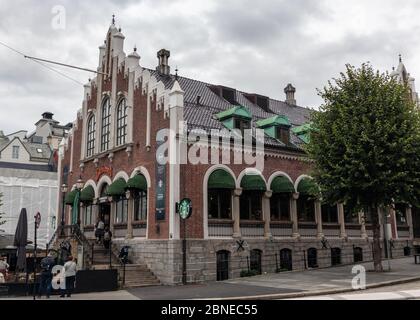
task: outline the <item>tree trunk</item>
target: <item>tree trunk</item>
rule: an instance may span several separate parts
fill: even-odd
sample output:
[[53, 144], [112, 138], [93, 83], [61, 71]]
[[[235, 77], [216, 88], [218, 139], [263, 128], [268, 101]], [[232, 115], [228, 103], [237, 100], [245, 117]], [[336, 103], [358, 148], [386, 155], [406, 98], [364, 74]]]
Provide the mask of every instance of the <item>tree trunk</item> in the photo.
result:
[[373, 252], [374, 270], [376, 272], [381, 272], [383, 271], [382, 260], [382, 254], [380, 236], [380, 225], [378, 209], [376, 206], [373, 206], [369, 209], [372, 210], [371, 213], [373, 228], [373, 249], [372, 254]]

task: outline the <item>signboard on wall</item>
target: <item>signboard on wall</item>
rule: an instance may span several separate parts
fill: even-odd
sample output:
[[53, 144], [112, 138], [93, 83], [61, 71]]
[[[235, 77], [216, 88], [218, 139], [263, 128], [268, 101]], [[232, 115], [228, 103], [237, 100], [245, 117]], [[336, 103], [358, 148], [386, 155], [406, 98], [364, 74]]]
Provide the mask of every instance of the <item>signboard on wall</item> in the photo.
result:
[[[160, 221], [165, 220], [166, 216], [166, 212], [165, 208], [166, 204], [166, 164], [161, 164], [158, 160], [156, 163], [156, 200], [155, 198], [156, 204], [156, 208], [155, 217], [156, 221]], [[160, 138], [161, 134], [157, 134], [157, 148], [159, 151], [159, 147], [165, 143], [164, 137]], [[164, 154], [161, 154], [160, 157], [164, 157]]]

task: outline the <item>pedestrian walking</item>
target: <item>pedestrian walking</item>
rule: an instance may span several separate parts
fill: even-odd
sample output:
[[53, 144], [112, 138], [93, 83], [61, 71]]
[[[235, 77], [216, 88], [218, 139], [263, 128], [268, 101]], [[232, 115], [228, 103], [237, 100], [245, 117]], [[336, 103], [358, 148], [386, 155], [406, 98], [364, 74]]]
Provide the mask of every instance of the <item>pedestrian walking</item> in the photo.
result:
[[55, 260], [51, 252], [50, 252], [47, 257], [43, 258], [41, 261], [41, 269], [42, 269], [40, 282], [38, 294], [38, 297], [41, 298], [44, 292], [45, 290], [46, 292], [46, 298], [50, 298], [51, 293], [52, 289], [52, 280], [53, 276], [52, 271], [55, 264]]
[[103, 242], [105, 249], [109, 249], [110, 248], [110, 244], [112, 239], [112, 233], [109, 228], [110, 227], [106, 227], [105, 229]]
[[77, 267], [76, 259], [71, 256], [70, 256], [64, 266], [65, 288], [66, 289], [61, 289], [61, 293], [60, 297], [64, 298], [66, 295], [70, 298], [74, 290], [75, 286]]
[[95, 236], [97, 240], [97, 242], [99, 245], [102, 241], [104, 234], [105, 224], [101, 218], [99, 218], [99, 220], [96, 225], [95, 228]]
[[7, 279], [8, 273], [9, 265], [7, 262], [5, 257], [0, 257], [0, 283], [5, 283]]

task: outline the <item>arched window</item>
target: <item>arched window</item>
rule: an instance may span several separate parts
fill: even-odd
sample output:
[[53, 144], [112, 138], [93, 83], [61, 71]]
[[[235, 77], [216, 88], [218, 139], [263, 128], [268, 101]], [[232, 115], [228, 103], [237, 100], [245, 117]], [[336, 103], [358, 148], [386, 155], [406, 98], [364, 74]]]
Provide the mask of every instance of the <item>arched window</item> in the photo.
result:
[[224, 170], [220, 169], [213, 172], [210, 176], [208, 182], [208, 219], [221, 219], [232, 220], [232, 192], [235, 187], [235, 182], [232, 176]]
[[307, 257], [308, 267], [311, 268], [318, 268], [317, 259], [317, 249], [315, 248], [309, 248], [307, 251]]
[[243, 220], [259, 221], [263, 219], [262, 210], [262, 197], [266, 189], [266, 185], [264, 181], [261, 176], [257, 175], [245, 175], [242, 179], [241, 183], [242, 193], [240, 197], [240, 219]]
[[95, 149], [95, 144], [96, 124], [96, 120], [94, 115], [92, 115], [89, 119], [87, 129], [87, 141], [86, 156], [89, 157], [93, 156]]
[[335, 205], [323, 204], [321, 208], [322, 216], [322, 222], [325, 223], [338, 223], [338, 210], [337, 205]]
[[314, 193], [316, 189], [316, 186], [313, 180], [309, 178], [305, 178], [301, 180], [297, 188], [299, 194], [299, 198], [297, 201], [297, 206], [298, 220], [302, 222], [315, 222], [315, 200]]
[[258, 249], [255, 249], [251, 251], [250, 256], [250, 270], [253, 271], [257, 272], [259, 274], [263, 273], [262, 272], [262, 251]]
[[354, 247], [353, 252], [354, 257], [354, 261], [355, 263], [362, 262], [363, 262], [363, 249], [359, 247]]
[[119, 104], [117, 110], [117, 144], [118, 146], [122, 145], [126, 143], [127, 129], [127, 111], [126, 100], [122, 99]]
[[228, 251], [223, 250], [217, 252], [217, 281], [221, 281], [228, 280], [229, 278], [229, 272], [230, 252]]
[[341, 264], [341, 249], [339, 248], [331, 248], [331, 264], [332, 266], [336, 266]]
[[291, 271], [293, 270], [292, 257], [292, 250], [288, 249], [283, 249], [281, 250], [280, 251], [280, 269], [283, 270]]
[[107, 98], [104, 102], [102, 106], [101, 131], [101, 151], [105, 151], [109, 149], [110, 135], [110, 129], [111, 111], [111, 107], [109, 98]]
[[134, 220], [137, 221], [146, 221], [147, 219], [147, 191], [145, 190], [138, 190], [134, 191]]

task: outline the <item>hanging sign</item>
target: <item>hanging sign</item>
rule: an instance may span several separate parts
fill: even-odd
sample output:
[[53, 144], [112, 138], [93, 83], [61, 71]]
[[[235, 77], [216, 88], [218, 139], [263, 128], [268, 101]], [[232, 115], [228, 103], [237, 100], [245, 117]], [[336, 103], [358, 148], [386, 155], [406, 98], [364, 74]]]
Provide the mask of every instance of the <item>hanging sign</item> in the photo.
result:
[[191, 217], [192, 213], [192, 202], [191, 200], [186, 198], [186, 199], [181, 200], [181, 201], [178, 205], [178, 212], [182, 220], [186, 220]]

